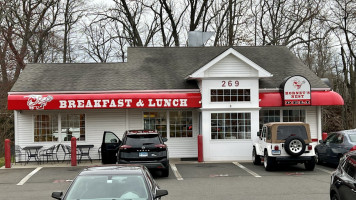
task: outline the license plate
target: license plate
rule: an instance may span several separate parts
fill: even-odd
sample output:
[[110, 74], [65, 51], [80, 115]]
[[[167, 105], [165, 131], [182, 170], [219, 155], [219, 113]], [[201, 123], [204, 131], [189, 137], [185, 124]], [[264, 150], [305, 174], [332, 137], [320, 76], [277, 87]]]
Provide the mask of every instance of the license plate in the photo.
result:
[[139, 152], [139, 157], [148, 157], [148, 152]]
[[272, 150], [272, 154], [275, 155], [280, 155], [281, 154], [280, 150]]

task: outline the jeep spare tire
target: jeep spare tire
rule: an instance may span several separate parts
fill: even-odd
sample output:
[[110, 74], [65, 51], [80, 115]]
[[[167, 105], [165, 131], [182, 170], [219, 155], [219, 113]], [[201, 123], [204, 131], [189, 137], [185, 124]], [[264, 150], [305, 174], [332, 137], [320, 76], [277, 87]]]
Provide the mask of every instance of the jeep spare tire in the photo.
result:
[[285, 142], [285, 150], [289, 155], [294, 156], [299, 156], [305, 152], [305, 148], [306, 148], [305, 142], [301, 137], [295, 136], [290, 136], [292, 137], [288, 137]]

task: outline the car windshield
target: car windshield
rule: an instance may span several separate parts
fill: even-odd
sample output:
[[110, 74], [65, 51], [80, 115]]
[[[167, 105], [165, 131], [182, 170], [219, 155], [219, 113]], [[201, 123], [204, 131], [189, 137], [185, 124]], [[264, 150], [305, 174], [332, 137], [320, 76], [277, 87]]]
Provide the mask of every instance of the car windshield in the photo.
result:
[[356, 133], [352, 133], [354, 134], [349, 134], [350, 141], [352, 142], [356, 142]]
[[161, 143], [157, 134], [149, 134], [141, 135], [137, 134], [139, 135], [128, 135], [125, 143], [126, 145], [135, 146], [140, 146], [140, 147], [144, 145], [159, 144]]
[[305, 140], [308, 139], [307, 133], [305, 127], [303, 126], [278, 126], [277, 131], [277, 140], [284, 140], [291, 136], [296, 136], [300, 137]]
[[144, 200], [148, 199], [148, 194], [147, 190], [146, 185], [142, 176], [136, 175], [93, 175], [89, 176], [78, 176], [76, 180], [74, 181], [67, 194], [66, 200], [109, 200], [107, 199], [114, 200], [130, 199], [135, 200]]

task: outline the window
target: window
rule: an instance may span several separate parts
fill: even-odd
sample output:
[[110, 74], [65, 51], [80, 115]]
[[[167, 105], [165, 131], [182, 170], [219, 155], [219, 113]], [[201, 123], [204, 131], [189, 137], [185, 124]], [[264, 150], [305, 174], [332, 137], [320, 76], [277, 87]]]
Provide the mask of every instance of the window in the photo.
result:
[[283, 110], [283, 122], [305, 122], [305, 110]]
[[250, 89], [211, 89], [210, 98], [211, 96], [211, 102], [229, 102], [246, 101], [250, 101]]
[[50, 114], [46, 115], [35, 115], [34, 118], [34, 142], [47, 142], [58, 141], [58, 136], [59, 138], [58, 131], [58, 119], [57, 115], [53, 115]]
[[251, 118], [250, 113], [211, 113], [211, 139], [250, 139], [251, 137]]
[[278, 126], [277, 129], [277, 140], [285, 140], [292, 135], [294, 135], [300, 137], [305, 140], [308, 139], [307, 132], [304, 126]]
[[64, 141], [70, 141], [72, 137], [77, 137], [75, 138], [79, 141], [85, 141], [85, 115], [83, 114], [62, 114], [61, 117], [61, 122], [62, 136]]
[[171, 111], [169, 112], [170, 120], [170, 137], [191, 137], [193, 136], [192, 123], [192, 111]]
[[157, 130], [162, 136], [163, 137], [167, 137], [167, 125], [166, 116], [166, 112], [144, 112], [144, 129], [149, 130]]
[[260, 124], [258, 125], [260, 125], [260, 129], [262, 129], [263, 124], [271, 122], [280, 122], [280, 110], [261, 110], [260, 113], [259, 120]]

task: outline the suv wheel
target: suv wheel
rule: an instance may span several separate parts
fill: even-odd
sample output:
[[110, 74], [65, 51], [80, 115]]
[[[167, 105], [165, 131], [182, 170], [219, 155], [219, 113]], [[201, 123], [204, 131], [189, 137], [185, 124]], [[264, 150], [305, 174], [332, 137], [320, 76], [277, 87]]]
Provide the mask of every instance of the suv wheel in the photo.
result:
[[320, 156], [317, 150], [315, 152], [315, 160], [316, 164], [322, 164], [322, 159], [321, 161]]
[[295, 136], [290, 136], [292, 137], [288, 137], [285, 142], [285, 149], [288, 154], [292, 156], [299, 156], [304, 153], [306, 146], [304, 141], [301, 137]]
[[275, 163], [274, 158], [268, 156], [267, 150], [266, 152], [265, 150], [264, 157], [264, 161], [263, 163], [266, 171], [272, 171], [274, 167]]
[[161, 172], [162, 177], [168, 177], [169, 175], [169, 168], [165, 168], [167, 169], [163, 169]]
[[256, 151], [255, 147], [253, 147], [252, 156], [252, 160], [254, 165], [260, 165], [261, 163], [261, 159], [259, 155], [256, 155]]
[[314, 156], [311, 160], [304, 163], [306, 170], [313, 171], [315, 167], [315, 159]]

